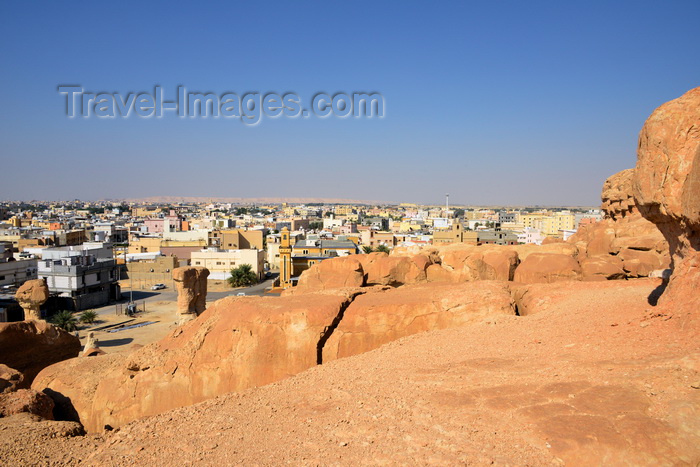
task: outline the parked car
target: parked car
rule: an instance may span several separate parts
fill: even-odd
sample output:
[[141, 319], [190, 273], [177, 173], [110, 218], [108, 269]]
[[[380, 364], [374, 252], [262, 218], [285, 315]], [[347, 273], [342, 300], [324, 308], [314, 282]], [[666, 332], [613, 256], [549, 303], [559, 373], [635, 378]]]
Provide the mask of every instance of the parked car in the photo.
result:
[[166, 287], [164, 284], [160, 283], [156, 284], [151, 287], [151, 290], [158, 290], [165, 289]]
[[240, 292], [236, 294], [238, 295], [236, 296], [246, 296], [246, 293], [242, 292]]

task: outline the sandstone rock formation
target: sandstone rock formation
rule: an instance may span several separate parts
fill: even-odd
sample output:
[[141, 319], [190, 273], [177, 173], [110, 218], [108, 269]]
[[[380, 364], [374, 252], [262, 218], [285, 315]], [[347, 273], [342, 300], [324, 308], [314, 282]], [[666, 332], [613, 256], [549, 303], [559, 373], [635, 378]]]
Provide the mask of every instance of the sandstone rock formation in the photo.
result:
[[8, 393], [0, 393], [0, 418], [7, 417], [21, 413], [29, 413], [37, 415], [48, 420], [53, 420], [54, 401], [47, 395], [30, 389], [21, 389], [16, 391]]
[[350, 290], [333, 293], [317, 293], [275, 298], [267, 297], [225, 298], [214, 303], [196, 320], [178, 328], [165, 339], [142, 348], [127, 356], [111, 354], [99, 358], [75, 359], [46, 368], [32, 385], [35, 390], [51, 393], [64, 414], [72, 413], [90, 432], [100, 431], [107, 425], [115, 428], [137, 418], [192, 404], [229, 392], [266, 384], [291, 376], [317, 364], [324, 335], [336, 325], [346, 307], [358, 292]]
[[357, 297], [344, 312], [343, 317], [323, 348], [323, 362], [363, 353], [400, 338], [422, 332], [468, 325], [488, 319], [493, 321], [500, 315], [514, 315], [514, 309], [509, 291], [505, 283], [496, 281], [483, 281], [466, 288], [460, 284], [423, 284], [406, 286], [379, 292], [365, 294]]
[[638, 157], [633, 179], [634, 197], [642, 215], [657, 226], [669, 244], [673, 270], [668, 286], [660, 302], [697, 312], [700, 295], [697, 290], [700, 285], [700, 88], [695, 88], [676, 99], [664, 104], [654, 111], [644, 124], [639, 137]]
[[514, 276], [514, 281], [524, 283], [548, 283], [562, 281], [580, 280], [582, 276], [581, 268], [578, 262], [571, 256], [563, 254], [551, 253], [535, 253], [527, 256], [521, 263], [516, 270]]
[[0, 363], [21, 372], [25, 377], [18, 387], [28, 387], [38, 372], [47, 366], [79, 355], [81, 348], [80, 340], [75, 336], [57, 327], [42, 320], [5, 323], [0, 323]]
[[[580, 263], [583, 280], [591, 281], [594, 280], [612, 280], [623, 279], [627, 276], [623, 266], [623, 260], [620, 256], [604, 255], [601, 256], [595, 256], [583, 259]], [[628, 261], [627, 268], [631, 267]]]
[[[668, 245], [658, 228], [652, 223], [642, 217], [633, 197], [633, 185], [634, 169], [627, 169], [607, 178], [602, 193], [602, 209], [607, 218], [597, 223], [581, 226], [578, 232], [569, 239], [569, 243], [577, 246], [579, 250], [578, 258], [583, 269], [583, 276], [585, 280], [613, 279], [647, 277], [652, 271], [668, 268], [669, 262]], [[617, 270], [618, 265], [625, 273], [620, 275]]]
[[315, 291], [347, 287], [360, 287], [364, 285], [364, 271], [361, 262], [354, 256], [350, 256], [328, 259], [324, 260], [312, 266], [301, 273], [295, 292], [299, 293], [303, 291]]
[[[496, 280], [511, 281], [519, 261], [518, 253], [512, 248], [504, 246], [487, 246], [453, 245], [439, 250], [442, 268], [450, 272], [451, 282], [461, 282], [483, 280]], [[441, 274], [434, 270], [431, 273], [431, 281], [440, 281]]]
[[209, 275], [209, 270], [202, 267], [181, 267], [173, 270], [173, 279], [175, 283], [178, 294], [177, 304], [180, 324], [187, 322], [195, 318], [205, 310], [206, 306], [207, 284], [207, 279]]
[[358, 259], [361, 263], [365, 274], [365, 285], [388, 285], [393, 287], [408, 284], [413, 284], [427, 281], [426, 270], [433, 263], [433, 259], [427, 254], [419, 254], [407, 256], [389, 255], [381, 252], [378, 252], [367, 255], [357, 255]]
[[20, 388], [23, 381], [24, 377], [21, 372], [18, 371], [3, 364], [0, 364], [0, 393], [9, 392], [15, 391]]
[[49, 297], [49, 290], [45, 281], [41, 279], [37, 280], [30, 280], [21, 285], [17, 291], [15, 297], [17, 301], [24, 311], [24, 316], [25, 320], [41, 320], [40, 307]]
[[89, 357], [103, 355], [106, 353], [100, 349], [99, 344], [99, 339], [95, 337], [94, 332], [89, 332], [87, 338], [86, 342], [83, 348], [82, 357]]

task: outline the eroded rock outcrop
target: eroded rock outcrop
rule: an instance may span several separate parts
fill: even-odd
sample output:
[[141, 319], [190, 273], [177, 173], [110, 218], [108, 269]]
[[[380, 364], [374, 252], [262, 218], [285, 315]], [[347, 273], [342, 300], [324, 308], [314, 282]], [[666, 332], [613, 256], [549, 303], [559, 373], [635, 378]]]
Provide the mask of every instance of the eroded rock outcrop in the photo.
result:
[[527, 256], [521, 263], [516, 270], [514, 276], [514, 281], [522, 283], [549, 283], [562, 281], [581, 280], [582, 276], [581, 268], [578, 262], [571, 256], [563, 254], [551, 253], [535, 253]]
[[16, 391], [8, 393], [0, 393], [0, 418], [14, 415], [22, 413], [28, 413], [37, 415], [44, 419], [53, 420], [54, 401], [47, 395], [30, 389], [21, 389]]
[[95, 356], [104, 355], [105, 353], [99, 346], [99, 339], [96, 337], [94, 332], [89, 332], [87, 338], [86, 342], [83, 348], [82, 357], [91, 357]]
[[664, 104], [654, 111], [644, 124], [639, 137], [638, 157], [633, 180], [634, 194], [639, 210], [644, 217], [656, 225], [669, 244], [673, 270], [668, 286], [660, 302], [697, 312], [700, 296], [697, 290], [700, 285], [700, 88], [695, 88], [676, 99]]
[[427, 281], [427, 277], [426, 272], [428, 267], [433, 264], [433, 259], [430, 255], [425, 253], [413, 255], [399, 256], [401, 255], [388, 255], [385, 253], [378, 252], [367, 255], [357, 255], [358, 259], [361, 263], [365, 274], [365, 285], [381, 285], [398, 286], [408, 284], [414, 284]]
[[41, 320], [40, 307], [49, 299], [49, 290], [45, 281], [41, 279], [37, 280], [30, 280], [21, 285], [17, 291], [15, 297], [19, 305], [23, 308], [25, 320]]
[[21, 372], [18, 371], [3, 364], [0, 364], [0, 393], [9, 392], [15, 391], [20, 388], [23, 381], [24, 377]]
[[[601, 207], [606, 218], [597, 223], [581, 226], [576, 234], [569, 239], [569, 243], [577, 246], [579, 250], [578, 258], [583, 270], [584, 280], [615, 279], [645, 277], [654, 271], [667, 268], [670, 262], [668, 251], [668, 244], [659, 230], [655, 225], [642, 217], [633, 196], [633, 185], [634, 169], [627, 169], [608, 178], [604, 184]], [[618, 274], [618, 265], [625, 274]]]
[[181, 267], [173, 270], [173, 279], [176, 285], [176, 289], [178, 293], [177, 305], [180, 325], [189, 321], [195, 318], [205, 310], [206, 306], [207, 284], [207, 279], [209, 275], [209, 270], [202, 267]]
[[51, 394], [62, 412], [81, 422], [89, 432], [101, 431], [107, 425], [115, 428], [134, 419], [193, 404], [229, 392], [266, 384], [294, 375], [317, 364], [319, 360], [319, 343], [327, 332], [337, 324], [345, 308], [359, 291], [351, 289], [324, 293], [306, 294], [275, 298], [269, 297], [230, 297], [215, 302], [196, 320], [178, 328], [167, 337], [125, 356], [111, 354], [97, 358], [75, 359], [46, 368], [36, 379], [32, 388]]
[[38, 372], [44, 368], [57, 362], [79, 356], [81, 348], [80, 340], [75, 336], [57, 327], [42, 320], [31, 320], [19, 322], [0, 323], [0, 363], [1, 363], [22, 373], [24, 377], [23, 382], [17, 386], [23, 388], [29, 386]]
[[315, 264], [301, 273], [295, 292], [299, 293], [303, 291], [315, 291], [348, 287], [362, 287], [364, 284], [364, 272], [362, 264], [356, 257], [357, 255], [328, 259]]
[[323, 362], [363, 353], [400, 338], [422, 332], [467, 325], [489, 319], [495, 319], [499, 316], [515, 314], [509, 290], [504, 282], [494, 281], [482, 281], [468, 287], [458, 284], [423, 284], [406, 286], [379, 292], [365, 294], [357, 297], [344, 312], [342, 320], [323, 347]]

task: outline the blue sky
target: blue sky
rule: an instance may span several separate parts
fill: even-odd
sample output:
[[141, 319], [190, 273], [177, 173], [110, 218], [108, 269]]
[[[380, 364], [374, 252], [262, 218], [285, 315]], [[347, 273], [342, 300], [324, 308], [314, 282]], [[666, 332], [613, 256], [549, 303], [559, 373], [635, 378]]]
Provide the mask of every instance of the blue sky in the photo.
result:
[[[597, 205], [603, 181], [611, 174], [634, 165], [638, 132], [647, 116], [661, 104], [700, 84], [700, 1], [657, 2], [540, 2], [246, 2], [108, 3], [1, 2], [0, 7], [0, 199], [91, 199], [140, 197], [157, 195], [255, 197], [323, 197], [428, 203], [441, 201], [448, 191], [454, 203], [495, 204]], [[95, 92], [150, 92], [158, 83], [170, 99], [180, 83], [192, 91], [231, 92], [296, 92], [307, 102], [315, 93], [378, 91], [385, 97], [386, 113], [383, 119], [296, 118], [264, 119], [254, 127], [229, 119], [178, 119], [173, 113], [161, 118], [66, 118], [65, 97], [56, 92], [59, 84], [76, 84]]]

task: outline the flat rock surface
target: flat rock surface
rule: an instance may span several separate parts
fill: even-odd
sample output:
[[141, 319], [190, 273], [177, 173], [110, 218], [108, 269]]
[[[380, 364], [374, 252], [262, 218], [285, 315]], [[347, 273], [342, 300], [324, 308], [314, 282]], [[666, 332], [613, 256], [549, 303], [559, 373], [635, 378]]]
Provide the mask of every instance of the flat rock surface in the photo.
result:
[[[524, 317], [503, 315], [490, 322], [410, 336], [364, 354], [334, 361], [266, 386], [229, 394], [205, 402], [139, 420], [101, 437], [46, 438], [28, 430], [22, 441], [35, 445], [29, 453], [0, 441], [0, 457], [6, 465], [49, 464], [59, 459], [81, 460], [88, 465], [319, 465], [397, 464], [552, 465], [696, 465], [700, 459], [700, 342], [697, 322], [667, 314], [648, 305], [647, 298], [659, 281], [645, 279], [632, 281], [579, 283], [563, 294], [561, 283], [548, 285], [555, 290], [543, 311]], [[7, 433], [6, 420], [0, 418], [0, 440]], [[24, 433], [17, 425], [9, 430], [16, 439]]]

